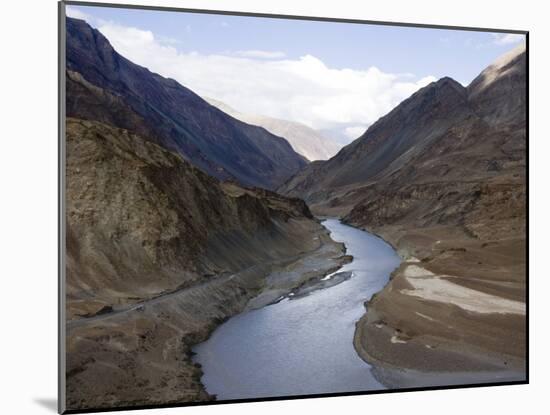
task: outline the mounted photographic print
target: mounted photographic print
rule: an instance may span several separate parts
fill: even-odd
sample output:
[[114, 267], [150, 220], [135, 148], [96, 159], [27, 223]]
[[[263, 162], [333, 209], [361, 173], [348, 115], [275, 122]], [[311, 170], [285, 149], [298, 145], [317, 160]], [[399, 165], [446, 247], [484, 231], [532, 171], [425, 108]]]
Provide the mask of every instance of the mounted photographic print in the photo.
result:
[[527, 209], [527, 32], [199, 10], [188, 10], [63, 1], [60, 5], [60, 413], [344, 395], [527, 382]]

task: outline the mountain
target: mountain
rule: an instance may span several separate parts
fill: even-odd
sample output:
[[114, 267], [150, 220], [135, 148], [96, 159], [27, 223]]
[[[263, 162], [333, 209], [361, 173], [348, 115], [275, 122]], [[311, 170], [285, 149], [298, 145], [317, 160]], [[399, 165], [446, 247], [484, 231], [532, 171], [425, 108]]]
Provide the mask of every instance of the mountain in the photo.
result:
[[[312, 216], [304, 202], [299, 199], [288, 199], [266, 190], [241, 188], [233, 184], [223, 184], [194, 167], [177, 155], [137, 135], [94, 121], [68, 118], [67, 151], [68, 239], [69, 273], [67, 292], [69, 300], [83, 292], [93, 291], [95, 302], [115, 303], [122, 297], [132, 298], [147, 297], [166, 289], [172, 289], [193, 283], [203, 275], [210, 275], [226, 270], [243, 268], [262, 260], [269, 261], [269, 249], [262, 253], [252, 245], [246, 246], [243, 241], [261, 237], [262, 229], [269, 230], [273, 221], [287, 222], [289, 218], [298, 217], [311, 220]], [[229, 249], [232, 254], [226, 257], [221, 247], [212, 246], [215, 236], [230, 232], [240, 243]], [[270, 233], [273, 239], [285, 237], [274, 230]], [[69, 306], [69, 316], [74, 317], [78, 313]]]
[[67, 18], [66, 60], [67, 64], [67, 116], [100, 121], [136, 132], [170, 150], [176, 151], [193, 164], [209, 174], [223, 180], [235, 180], [244, 185], [273, 189], [307, 163], [300, 155], [295, 152], [286, 140], [270, 133], [264, 129], [241, 122], [210, 105], [197, 95], [174, 80], [165, 78], [131, 62], [116, 52], [105, 37], [82, 20]]
[[367, 182], [388, 173], [397, 170], [412, 159], [414, 155], [422, 153], [424, 148], [444, 134], [450, 122], [459, 122], [470, 115], [470, 109], [464, 104], [467, 100], [466, 91], [460, 84], [449, 78], [442, 78], [417, 92], [375, 123], [360, 137], [340, 151], [336, 156], [325, 162], [312, 163], [287, 182], [282, 188], [283, 192], [291, 194], [306, 194], [306, 200], [315, 200], [317, 191], [323, 194], [328, 190], [338, 189]]
[[[447, 105], [433, 100], [437, 108], [430, 108], [428, 113], [431, 119], [420, 132], [419, 137], [424, 137], [418, 144], [408, 147], [390, 163], [388, 168], [371, 176], [370, 180], [375, 180], [379, 195], [382, 187], [393, 193], [411, 194], [407, 207], [402, 203], [392, 211], [374, 213], [376, 202], [364, 198], [361, 203], [355, 204], [349, 215], [369, 214], [371, 224], [405, 221], [420, 226], [439, 224], [461, 225], [475, 236], [482, 239], [503, 238], [512, 229], [515, 234], [523, 235], [525, 230], [526, 121], [526, 69], [525, 48], [519, 47], [482, 72], [467, 88], [456, 87], [463, 95], [447, 94]], [[447, 106], [448, 119], [439, 119], [437, 110]], [[417, 126], [416, 122], [408, 131], [413, 132]], [[379, 204], [385, 203], [378, 197]]]
[[487, 68], [477, 77], [471, 83], [467, 88], [471, 104], [479, 115], [487, 122], [493, 125], [509, 123], [526, 123], [526, 96], [522, 88], [526, 83], [526, 65], [525, 46], [521, 45], [505, 54]]
[[525, 93], [523, 89], [525, 82], [525, 50], [520, 47], [486, 69], [466, 88], [450, 78], [443, 78], [421, 89], [371, 126], [364, 134], [327, 161], [317, 161], [309, 164], [278, 189], [284, 194], [303, 197], [315, 212], [327, 214], [331, 213], [345, 215], [361, 202], [372, 201], [368, 192], [376, 188], [384, 191], [415, 183], [424, 185], [449, 182], [485, 180], [500, 176], [507, 172], [513, 174], [522, 174], [525, 155]]
[[[506, 379], [525, 380], [526, 294], [526, 47], [521, 45], [489, 66], [466, 88], [450, 78], [443, 78], [419, 90], [374, 124], [360, 137], [327, 161], [317, 161], [308, 165], [279, 188], [282, 193], [304, 198], [315, 214], [341, 216], [345, 222], [378, 234], [394, 246], [403, 259], [401, 266], [393, 272], [391, 282], [368, 303], [368, 311], [357, 324], [354, 344], [360, 356], [367, 361], [391, 367], [434, 372], [464, 371], [473, 373], [463, 383], [478, 379], [475, 374], [486, 369]], [[397, 376], [387, 381], [391, 387], [420, 386], [416, 380], [412, 382]]]
[[[307, 278], [319, 278], [338, 267], [345, 259], [343, 245], [331, 240], [326, 230], [315, 220], [302, 200], [286, 198], [265, 189], [243, 188], [233, 182], [221, 182], [198, 169], [178, 155], [134, 133], [96, 121], [67, 118], [66, 221], [67, 409], [80, 409], [196, 401], [212, 399], [200, 384], [201, 370], [191, 360], [191, 348], [208, 337], [212, 330], [229, 317], [243, 311], [249, 300], [262, 292], [273, 290], [273, 299], [307, 282]], [[300, 270], [306, 264], [305, 257], [312, 257], [316, 269]], [[272, 272], [288, 276], [272, 282], [267, 278]]]
[[311, 161], [318, 160], [325, 160], [335, 155], [342, 146], [325, 137], [319, 132], [301, 123], [259, 115], [249, 114], [240, 112], [220, 101], [210, 98], [205, 98], [207, 102], [235, 118], [249, 124], [260, 126], [264, 128], [273, 134], [283, 137], [289, 142], [295, 151]]

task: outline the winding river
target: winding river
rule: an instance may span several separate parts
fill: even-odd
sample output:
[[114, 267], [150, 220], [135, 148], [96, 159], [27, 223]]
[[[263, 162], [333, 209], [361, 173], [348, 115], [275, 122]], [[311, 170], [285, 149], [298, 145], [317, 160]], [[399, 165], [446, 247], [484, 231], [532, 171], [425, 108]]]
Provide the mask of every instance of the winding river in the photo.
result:
[[370, 366], [359, 358], [353, 346], [355, 323], [364, 313], [364, 302], [385, 286], [392, 270], [398, 266], [400, 260], [393, 248], [376, 236], [341, 223], [336, 219], [327, 219], [323, 224], [330, 230], [332, 239], [345, 243], [348, 253], [354, 257], [353, 261], [343, 266], [338, 272], [352, 271], [352, 277], [337, 285], [294, 299], [286, 298], [278, 303], [235, 316], [216, 329], [207, 341], [196, 346], [194, 360], [202, 365], [203, 373], [202, 382], [209, 393], [217, 395], [217, 399], [223, 400], [375, 390], [385, 388], [372, 375]]

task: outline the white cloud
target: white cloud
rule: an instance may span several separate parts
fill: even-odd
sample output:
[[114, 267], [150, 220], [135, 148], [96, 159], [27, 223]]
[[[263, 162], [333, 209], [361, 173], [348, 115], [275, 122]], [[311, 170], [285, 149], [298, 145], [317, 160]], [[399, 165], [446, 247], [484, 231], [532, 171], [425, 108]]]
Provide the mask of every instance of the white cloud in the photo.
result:
[[520, 34], [514, 34], [494, 33], [493, 36], [493, 43], [497, 44], [498, 45], [508, 45], [512, 44], [517, 43], [524, 40], [525, 36]]
[[248, 57], [218, 54], [207, 55], [196, 52], [182, 53], [174, 47], [159, 40], [152, 32], [105, 22], [98, 29], [107, 37], [118, 52], [132, 61], [164, 76], [172, 78], [200, 95], [215, 98], [242, 112], [258, 114], [301, 122], [315, 129], [337, 129], [347, 136], [358, 131], [359, 125], [363, 130], [417, 90], [436, 79], [430, 75], [415, 82], [410, 76], [383, 72], [374, 66], [364, 70], [330, 68], [316, 56], [306, 55], [296, 59], [258, 59], [258, 54], [254, 57], [249, 52]]
[[276, 51], [251, 50], [250, 50], [239, 51], [235, 52], [235, 55], [243, 57], [253, 58], [266, 59], [278, 59], [283, 58], [286, 56], [284, 52]]
[[75, 7], [68, 5], [66, 7], [66, 14], [68, 17], [85, 20], [89, 21], [91, 20], [91, 16], [85, 13], [79, 9]]
[[178, 39], [172, 37], [164, 36], [158, 36], [159, 43], [176, 45], [178, 44], [182, 44], [182, 41]]

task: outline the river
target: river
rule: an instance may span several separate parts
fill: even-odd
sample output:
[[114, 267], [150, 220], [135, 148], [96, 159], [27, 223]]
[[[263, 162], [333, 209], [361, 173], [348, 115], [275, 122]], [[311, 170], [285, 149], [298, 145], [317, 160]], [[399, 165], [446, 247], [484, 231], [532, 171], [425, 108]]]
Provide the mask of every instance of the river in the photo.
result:
[[340, 268], [337, 273], [351, 271], [353, 276], [340, 284], [313, 292], [308, 295], [293, 299], [286, 298], [278, 303], [235, 316], [216, 329], [207, 341], [196, 346], [194, 360], [202, 365], [204, 374], [201, 380], [209, 393], [217, 395], [217, 399], [224, 400], [375, 390], [385, 388], [372, 375], [370, 366], [359, 358], [353, 346], [355, 324], [364, 312], [364, 302], [385, 286], [392, 270], [398, 266], [400, 259], [392, 247], [376, 236], [341, 223], [336, 219], [326, 219], [323, 224], [330, 231], [332, 239], [346, 243], [347, 253], [353, 256], [353, 261]]

